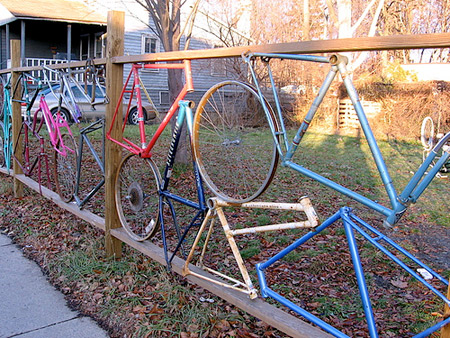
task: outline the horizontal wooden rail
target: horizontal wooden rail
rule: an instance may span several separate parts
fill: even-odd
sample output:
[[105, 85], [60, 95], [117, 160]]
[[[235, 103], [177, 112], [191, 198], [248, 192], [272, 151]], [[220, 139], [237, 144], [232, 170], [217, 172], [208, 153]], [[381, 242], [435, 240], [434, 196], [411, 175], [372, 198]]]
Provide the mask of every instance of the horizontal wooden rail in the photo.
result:
[[[83, 209], [81, 211], [75, 203], [66, 203], [62, 200], [58, 194], [43, 186], [39, 187], [38, 183], [32, 179], [24, 175], [15, 175], [14, 177], [36, 192], [41, 193], [45, 198], [49, 199], [61, 208], [68, 211], [78, 217], [84, 220], [94, 226], [102, 230], [105, 230], [105, 222], [103, 218], [93, 213]], [[8, 174], [7, 170], [3, 168], [0, 168], [0, 173]], [[12, 169], [10, 173], [12, 176]]]
[[[251, 300], [243, 293], [228, 289], [194, 276], [188, 274], [185, 278], [191, 282], [202, 287], [228, 302], [234, 305], [283, 332], [293, 337], [306, 337], [328, 338], [332, 336], [313, 326], [260, 299]], [[23, 175], [16, 175], [15, 177], [33, 190], [39, 193], [42, 192], [42, 196], [50, 200], [58, 206], [66, 210], [96, 227], [105, 231], [105, 220], [101, 217], [93, 213], [86, 210], [80, 210], [76, 204], [72, 203], [66, 203], [61, 200], [58, 194], [43, 186], [39, 187], [39, 184], [30, 178]], [[111, 235], [153, 259], [163, 265], [166, 265], [166, 263], [163, 249], [156, 245], [148, 241], [142, 242], [137, 242], [130, 238], [123, 228], [111, 229]], [[181, 275], [185, 261], [178, 257], [174, 257], [172, 264], [172, 271]], [[215, 278], [214, 276], [206, 272], [195, 266], [190, 265], [189, 269], [209, 278]], [[0, 168], [0, 173], [8, 175], [7, 169]]]
[[[202, 278], [195, 277], [194, 275], [187, 275], [185, 278], [191, 282], [211, 292], [221, 298], [283, 332], [293, 337], [315, 337], [319, 338], [332, 336], [317, 328], [291, 315], [259, 298], [251, 300], [241, 292], [229, 289], [208, 281]], [[143, 253], [161, 264], [166, 265], [163, 249], [149, 241], [139, 242], [132, 240], [122, 227], [118, 229], [111, 229], [111, 234], [125, 243]], [[181, 275], [185, 261], [178, 257], [174, 257], [171, 270]], [[189, 269], [208, 278], [214, 279], [214, 276], [193, 265], [189, 265]]]
[[238, 47], [220, 48], [201, 50], [193, 50], [159, 53], [125, 56], [121, 56], [112, 58], [112, 63], [130, 63], [154, 61], [173, 61], [187, 59], [200, 59], [215, 58], [238, 57], [247, 52], [282, 53], [314, 54], [319, 53], [348, 52], [407, 49], [442, 48], [450, 47], [450, 33], [443, 33], [439, 34], [405, 35], [352, 38], [327, 40], [319, 40], [272, 44], [242, 46]]
[[[54, 64], [50, 65], [45, 66], [51, 69], [65, 69], [72, 68], [85, 67], [86, 65], [86, 60], [82, 61], [75, 61], [68, 63], [67, 62], [63, 63]], [[43, 69], [42, 68], [42, 66], [29, 66], [25, 67], [19, 67], [7, 69], [4, 69], [0, 70], [0, 74], [4, 74], [12, 72], [10, 71], [27, 72], [34, 71]], [[97, 59], [92, 59], [92, 63], [96, 65], [102, 65], [106, 64], [106, 58], [99, 58]]]
[[[284, 53], [314, 54], [323, 53], [393, 50], [413, 49], [446, 48], [450, 47], [450, 33], [438, 33], [434, 34], [402, 35], [352, 38], [325, 40], [302, 41], [285, 43], [258, 45], [252, 45], [235, 47], [208, 49], [180, 51], [111, 57], [112, 63], [117, 64], [144, 62], [177, 61], [187, 59], [191, 60], [200, 59], [238, 57], [247, 52]], [[73, 62], [57, 64], [48, 66], [53, 69], [58, 69], [82, 67], [86, 65], [86, 61], [77, 61]], [[0, 70], [0, 74], [8, 73], [12, 71], [19, 71], [24, 72], [42, 69], [38, 66], [31, 67], [22, 67], [11, 69]], [[106, 58], [92, 60], [97, 65], [102, 65], [106, 63]]]

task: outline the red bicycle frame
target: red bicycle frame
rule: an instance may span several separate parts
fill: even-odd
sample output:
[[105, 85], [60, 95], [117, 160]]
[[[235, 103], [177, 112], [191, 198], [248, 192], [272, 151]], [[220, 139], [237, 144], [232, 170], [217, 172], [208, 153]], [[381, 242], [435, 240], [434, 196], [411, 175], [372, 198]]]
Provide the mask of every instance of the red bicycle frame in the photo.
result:
[[[185, 95], [194, 90], [191, 68], [191, 64], [189, 60], [184, 60], [183, 63], [167, 63], [145, 64], [133, 64], [122, 90], [112, 121], [111, 125], [106, 135], [108, 139], [121, 146], [131, 152], [145, 158], [151, 158], [151, 150], [161, 134], [179, 107], [179, 101], [184, 99]], [[163, 120], [148, 144], [145, 132], [145, 124], [142, 104], [141, 85], [139, 74], [139, 69], [180, 69], [184, 70], [185, 79], [185, 83], [183, 87]], [[130, 112], [131, 103], [135, 95], [136, 96], [139, 120], [140, 146], [123, 136], [121, 141], [111, 137], [111, 131], [120, 109], [125, 93], [130, 93], [127, 110], [122, 129], [122, 134], [125, 128], [127, 119]], [[129, 83], [131, 78], [133, 78], [131, 89], [127, 89]]]

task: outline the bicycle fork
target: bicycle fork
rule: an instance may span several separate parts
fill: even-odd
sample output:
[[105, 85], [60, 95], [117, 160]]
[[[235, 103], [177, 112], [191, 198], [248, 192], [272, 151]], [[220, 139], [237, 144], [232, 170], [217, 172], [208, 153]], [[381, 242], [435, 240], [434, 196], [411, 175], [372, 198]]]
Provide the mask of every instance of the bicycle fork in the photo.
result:
[[[165, 258], [168, 270], [170, 271], [171, 262], [180, 248], [184, 257], [186, 255], [183, 246], [184, 239], [189, 231], [199, 220], [203, 219], [205, 213], [206, 205], [204, 197], [202, 182], [195, 161], [193, 160], [194, 173], [196, 180], [196, 184], [198, 195], [198, 203], [186, 199], [171, 193], [168, 190], [169, 183], [172, 172], [179, 143], [182, 133], [183, 122], [186, 120], [189, 132], [190, 134], [192, 130], [192, 103], [188, 101], [179, 101], [179, 110], [167, 159], [163, 177], [160, 187], [159, 193], [160, 195], [159, 212], [161, 231], [164, 249]], [[165, 230], [163, 214], [165, 203], [169, 206], [174, 225], [178, 238], [178, 242], [174, 251], [169, 259]], [[189, 224], [184, 229], [183, 233], [181, 233], [176, 216], [176, 213], [172, 201], [176, 201], [194, 209], [199, 210]]]

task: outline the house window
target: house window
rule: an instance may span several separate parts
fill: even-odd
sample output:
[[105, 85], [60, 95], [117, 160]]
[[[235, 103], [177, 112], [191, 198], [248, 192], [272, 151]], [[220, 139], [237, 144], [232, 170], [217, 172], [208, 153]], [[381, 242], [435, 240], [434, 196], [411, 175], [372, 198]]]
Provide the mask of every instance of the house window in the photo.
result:
[[149, 35], [142, 35], [141, 53], [145, 54], [148, 53], [155, 53], [159, 52], [159, 40], [153, 36]]
[[105, 40], [102, 36], [104, 35], [101, 33], [96, 33], [95, 35], [94, 54], [94, 58], [102, 58], [104, 55]]
[[171, 105], [170, 104], [169, 99], [169, 92], [167, 91], [161, 91], [159, 92], [160, 100], [160, 105], [167, 106]]
[[90, 56], [90, 36], [88, 35], [83, 35], [81, 36], [80, 37], [80, 60], [87, 60]]

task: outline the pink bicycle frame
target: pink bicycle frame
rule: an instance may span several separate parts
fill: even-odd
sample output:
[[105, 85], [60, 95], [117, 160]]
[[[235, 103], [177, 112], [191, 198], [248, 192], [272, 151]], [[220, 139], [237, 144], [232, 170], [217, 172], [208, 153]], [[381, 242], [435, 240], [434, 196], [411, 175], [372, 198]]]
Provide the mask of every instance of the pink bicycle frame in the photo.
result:
[[[67, 121], [60, 116], [59, 111], [55, 118], [52, 115], [43, 95], [41, 95], [40, 100], [39, 107], [36, 111], [34, 116], [33, 127], [34, 131], [36, 123], [36, 118], [39, 111], [41, 111], [47, 127], [51, 144], [53, 145], [54, 150], [63, 156], [67, 156], [67, 150], [71, 152], [76, 151], [65, 146], [62, 139], [61, 128], [65, 127], [70, 135], [73, 136], [70, 128]], [[39, 125], [39, 130], [41, 127]], [[42, 119], [41, 124], [42, 126]]]
[[[184, 99], [185, 95], [194, 90], [191, 68], [191, 64], [189, 60], [184, 60], [183, 63], [168, 63], [146, 64], [133, 64], [122, 90], [112, 121], [111, 125], [107, 133], [107, 138], [131, 152], [145, 158], [151, 157], [151, 150], [176, 111], [179, 107], [179, 101]], [[145, 124], [142, 105], [141, 85], [139, 75], [139, 69], [184, 69], [185, 79], [185, 84], [166, 115], [148, 144], [145, 133]], [[111, 135], [111, 131], [118, 114], [125, 93], [130, 93], [127, 111], [122, 128], [122, 133], [124, 131], [130, 110], [131, 103], [134, 94], [136, 95], [139, 118], [140, 145], [135, 144], [130, 140], [124, 137], [120, 140], [114, 139]], [[130, 90], [126, 89], [133, 76], [132, 86]]]

